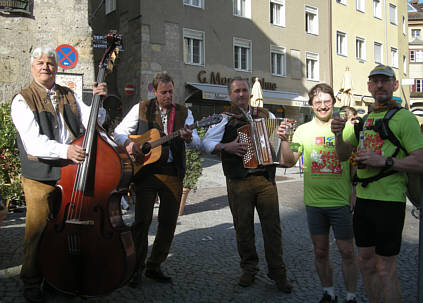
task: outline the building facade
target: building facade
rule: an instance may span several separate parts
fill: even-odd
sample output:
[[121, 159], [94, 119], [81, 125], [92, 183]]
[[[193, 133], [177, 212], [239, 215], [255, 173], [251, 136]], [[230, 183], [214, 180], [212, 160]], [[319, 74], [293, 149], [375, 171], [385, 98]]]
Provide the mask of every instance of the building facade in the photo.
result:
[[95, 68], [92, 47], [92, 32], [88, 22], [88, 4], [84, 1], [73, 0], [65, 1], [41, 0], [21, 0], [17, 1], [0, 1], [0, 21], [2, 25], [0, 29], [0, 102], [11, 101], [14, 95], [24, 87], [29, 84], [32, 78], [30, 68], [30, 54], [35, 47], [42, 46], [48, 46], [55, 49], [63, 44], [72, 47], [61, 49], [65, 52], [69, 49], [72, 53], [64, 53], [70, 57], [63, 59], [62, 64], [65, 68], [59, 67], [57, 81], [70, 87], [82, 95], [86, 104], [91, 101], [92, 86], [95, 79]]
[[[334, 91], [339, 93], [343, 91], [343, 85], [349, 86], [351, 96], [351, 106], [367, 111], [367, 106], [373, 102], [373, 98], [369, 94], [367, 87], [367, 76], [377, 63], [391, 66], [395, 71], [397, 78], [400, 82], [400, 87], [394, 95], [401, 99], [402, 105], [408, 107], [410, 99], [409, 95], [410, 87], [401, 80], [409, 78], [408, 61], [407, 2], [402, 0], [332, 0], [332, 34], [333, 72], [333, 85]], [[345, 105], [338, 102], [338, 105]]]
[[[330, 82], [331, 76], [328, 20], [330, 12], [328, 2], [315, 0], [299, 1], [277, 0], [172, 0], [106, 1], [104, 8], [99, 10], [93, 24], [95, 35], [105, 31], [107, 26], [114, 26], [123, 36], [123, 46], [124, 52], [117, 67], [115, 93], [121, 100], [125, 111], [141, 99], [152, 98], [151, 79], [157, 71], [167, 71], [175, 78], [175, 101], [189, 105], [196, 118], [229, 109], [229, 98], [226, 86], [230, 79], [237, 76], [247, 79], [252, 87], [255, 77], [259, 78], [263, 89], [264, 105], [280, 117], [292, 117], [302, 122], [312, 117], [308, 104], [307, 91], [318, 82]], [[92, 0], [89, 5], [92, 12], [102, 4], [100, 0]], [[129, 95], [125, 88], [129, 86], [135, 87], [135, 92]]]
[[409, 67], [411, 84], [410, 101], [411, 109], [418, 118], [421, 124], [423, 124], [423, 4], [416, 0], [414, 0], [409, 3], [408, 19], [409, 33]]

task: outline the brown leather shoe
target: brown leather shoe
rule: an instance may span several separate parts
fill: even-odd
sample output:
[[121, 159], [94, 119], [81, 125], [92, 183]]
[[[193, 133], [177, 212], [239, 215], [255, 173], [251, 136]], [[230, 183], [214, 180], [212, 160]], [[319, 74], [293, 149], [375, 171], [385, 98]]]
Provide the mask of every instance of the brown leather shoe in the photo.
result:
[[136, 288], [141, 284], [142, 280], [142, 271], [140, 270], [136, 270], [133, 274], [131, 278], [128, 283], [128, 286], [132, 288]]
[[243, 287], [247, 287], [253, 284], [253, 283], [255, 279], [255, 274], [253, 274], [249, 272], [243, 272], [243, 273], [240, 278], [238, 284]]
[[286, 278], [285, 276], [284, 278], [276, 279], [275, 282], [278, 290], [279, 290], [285, 293], [291, 293], [293, 287]]
[[45, 302], [44, 296], [40, 288], [41, 287], [31, 287], [29, 288], [24, 288], [23, 293], [24, 298], [29, 302], [34, 303], [41, 303]]
[[172, 282], [172, 278], [171, 277], [166, 275], [162, 272], [160, 268], [155, 270], [148, 269], [146, 270], [145, 275], [147, 277], [155, 280], [162, 283], [168, 283]]

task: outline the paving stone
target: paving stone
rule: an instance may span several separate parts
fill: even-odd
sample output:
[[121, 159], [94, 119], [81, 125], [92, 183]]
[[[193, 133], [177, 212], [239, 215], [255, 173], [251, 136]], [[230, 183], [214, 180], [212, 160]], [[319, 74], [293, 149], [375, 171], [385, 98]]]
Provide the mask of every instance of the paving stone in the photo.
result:
[[[200, 179], [198, 190], [190, 192], [183, 216], [179, 217], [174, 239], [168, 259], [162, 265], [163, 270], [173, 277], [173, 284], [163, 284], [144, 278], [141, 286], [135, 289], [125, 286], [107, 295], [97, 298], [82, 298], [65, 296], [60, 294], [48, 294], [48, 303], [80, 303], [161, 302], [166, 303], [193, 302], [197, 303], [208, 302], [264, 302], [268, 303], [277, 302], [295, 303], [318, 302], [321, 297], [321, 287], [314, 266], [313, 250], [307, 226], [303, 203], [303, 181], [297, 167], [286, 170], [277, 168], [279, 199], [285, 261], [287, 265], [287, 273], [294, 286], [292, 294], [284, 294], [278, 291], [273, 282], [267, 278], [262, 235], [258, 216], [255, 217], [256, 240], [260, 269], [255, 282], [251, 287], [244, 288], [237, 285], [241, 272], [235, 238], [235, 233], [226, 195], [225, 180], [221, 171], [221, 166], [216, 159], [207, 158], [203, 175]], [[0, 230], [0, 303], [15, 303], [25, 302], [21, 296], [20, 267], [23, 257], [22, 247], [25, 223], [25, 211], [10, 213]], [[418, 221], [410, 214], [411, 206], [408, 204], [402, 249], [398, 259], [400, 280], [403, 292], [403, 302], [417, 302]], [[333, 236], [331, 236], [331, 259], [334, 264], [334, 281], [339, 302], [343, 300], [345, 293], [340, 267], [341, 261]], [[149, 235], [149, 244], [151, 248], [157, 226], [157, 217], [158, 207], [156, 207]], [[358, 293], [359, 302], [367, 302], [360, 278]], [[131, 211], [124, 216], [130, 223], [133, 215]]]

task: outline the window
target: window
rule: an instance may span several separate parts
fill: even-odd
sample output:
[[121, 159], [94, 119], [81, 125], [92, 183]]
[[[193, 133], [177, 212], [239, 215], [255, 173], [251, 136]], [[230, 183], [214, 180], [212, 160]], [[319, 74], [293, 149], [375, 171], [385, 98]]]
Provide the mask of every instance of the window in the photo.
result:
[[347, 56], [347, 41], [346, 34], [342, 32], [337, 31], [336, 46], [336, 50], [338, 55]]
[[311, 6], [306, 6], [305, 9], [305, 23], [306, 21], [305, 28], [306, 32], [308, 33], [317, 35], [318, 33], [318, 12], [317, 8], [309, 7]]
[[406, 56], [403, 56], [403, 72], [405, 76], [407, 73], [407, 63]]
[[286, 49], [282, 47], [275, 46], [271, 46], [271, 54], [271, 69], [272, 75], [281, 76], [286, 76]]
[[375, 18], [383, 19], [382, 18], [382, 11], [381, 0], [373, 0], [373, 13]]
[[423, 63], [423, 49], [421, 50], [410, 50], [409, 54], [410, 56], [410, 62], [417, 63]]
[[314, 53], [311, 53], [307, 52], [306, 55], [306, 79], [309, 80], [318, 81], [319, 79], [319, 58], [318, 54]]
[[365, 12], [365, 0], [356, 0], [356, 8], [358, 11]]
[[407, 30], [407, 26], [406, 21], [404, 15], [402, 18], [402, 25], [403, 35], [406, 35], [407, 33], [406, 28]]
[[192, 6], [202, 8], [204, 7], [204, 0], [184, 0], [184, 5]]
[[233, 14], [236, 16], [251, 18], [251, 0], [233, 0]]
[[239, 38], [235, 38], [233, 39], [234, 51], [234, 67], [236, 70], [247, 71], [251, 71], [251, 41]]
[[383, 60], [383, 51], [382, 44], [377, 42], [374, 42], [374, 59], [375, 63], [382, 64]]
[[422, 93], [423, 91], [423, 79], [416, 78], [415, 80], [414, 78], [414, 84], [411, 88], [412, 93], [413, 92], [417, 92]]
[[116, 10], [116, 0], [106, 0], [105, 3], [105, 14], [108, 14]]
[[421, 29], [411, 29], [411, 36], [415, 38], [418, 37], [420, 37], [421, 33]]
[[285, 26], [285, 0], [270, 0], [270, 20], [271, 24], [282, 26]]
[[398, 68], [398, 49], [391, 47], [391, 66], [397, 68]]
[[364, 38], [356, 37], [356, 58], [360, 60], [365, 60], [366, 58], [366, 51], [365, 40]]
[[184, 63], [188, 64], [199, 65], [204, 65], [204, 32], [183, 28], [184, 42]]
[[397, 25], [397, 7], [395, 5], [391, 4], [389, 4], [389, 10], [390, 14], [389, 19], [390, 17], [390, 23], [394, 25]]
[[409, 53], [409, 58], [410, 62], [417, 62], [415, 61], [416, 59], [415, 60], [416, 51], [414, 50], [410, 50]]

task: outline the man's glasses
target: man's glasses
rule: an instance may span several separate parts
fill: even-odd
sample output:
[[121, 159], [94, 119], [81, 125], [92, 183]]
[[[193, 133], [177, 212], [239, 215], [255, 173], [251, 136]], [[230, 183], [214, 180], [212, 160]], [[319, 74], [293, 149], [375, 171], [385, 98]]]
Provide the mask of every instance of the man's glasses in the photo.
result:
[[323, 101], [317, 101], [313, 102], [313, 106], [318, 107], [322, 107], [320, 106], [325, 105], [327, 107], [331, 106], [333, 102], [331, 101], [333, 100], [325, 100]]
[[369, 79], [369, 83], [377, 85], [379, 82], [383, 85], [384, 85], [393, 80], [394, 79], [390, 77], [388, 78], [373, 79]]

